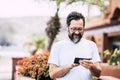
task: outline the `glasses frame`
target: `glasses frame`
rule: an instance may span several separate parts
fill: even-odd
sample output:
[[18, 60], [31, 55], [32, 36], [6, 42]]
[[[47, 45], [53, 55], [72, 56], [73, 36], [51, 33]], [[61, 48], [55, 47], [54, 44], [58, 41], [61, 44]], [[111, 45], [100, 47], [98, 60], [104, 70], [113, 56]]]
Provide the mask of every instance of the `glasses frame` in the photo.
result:
[[80, 27], [79, 28], [75, 27], [69, 27], [68, 29], [72, 32], [76, 32], [76, 31], [80, 32], [84, 30], [84, 28]]

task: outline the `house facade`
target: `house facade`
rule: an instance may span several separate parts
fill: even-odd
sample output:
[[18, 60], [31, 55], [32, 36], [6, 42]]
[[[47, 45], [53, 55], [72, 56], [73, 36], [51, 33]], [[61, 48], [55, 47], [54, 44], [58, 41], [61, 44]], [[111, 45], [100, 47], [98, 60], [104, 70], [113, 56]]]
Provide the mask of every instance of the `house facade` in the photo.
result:
[[116, 48], [120, 49], [120, 0], [109, 0], [110, 3], [103, 15], [102, 18], [92, 21], [89, 22], [85, 30], [85, 37], [90, 40], [94, 41], [97, 45], [102, 61], [103, 59], [103, 54], [104, 50], [108, 49], [110, 50], [114, 50]]

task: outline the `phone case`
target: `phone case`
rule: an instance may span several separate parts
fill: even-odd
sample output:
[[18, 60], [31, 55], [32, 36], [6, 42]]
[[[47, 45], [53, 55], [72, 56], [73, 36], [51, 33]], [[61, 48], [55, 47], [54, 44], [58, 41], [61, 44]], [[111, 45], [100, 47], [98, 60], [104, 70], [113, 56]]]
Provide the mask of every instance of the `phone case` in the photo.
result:
[[90, 60], [90, 58], [77, 58], [77, 56], [74, 60], [75, 65], [76, 64], [80, 64], [79, 61], [80, 60]]

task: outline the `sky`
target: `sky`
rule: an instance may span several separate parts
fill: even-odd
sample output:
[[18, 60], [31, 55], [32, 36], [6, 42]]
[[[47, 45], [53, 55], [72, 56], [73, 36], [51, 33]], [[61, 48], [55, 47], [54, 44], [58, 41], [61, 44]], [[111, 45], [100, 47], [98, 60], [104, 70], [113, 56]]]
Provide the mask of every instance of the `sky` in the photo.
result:
[[55, 13], [54, 7], [52, 4], [51, 6], [46, 3], [45, 1], [41, 3], [40, 1], [40, 3], [35, 1], [36, 0], [0, 0], [0, 17], [11, 17], [18, 16], [16, 17], [25, 16], [35, 16], [39, 15], [37, 16], [42, 15], [44, 16], [49, 15], [53, 15], [54, 11]]
[[[43, 1], [39, 0], [0, 0], [0, 18], [4, 18], [8, 17], [6, 18], [12, 17], [16, 17], [31, 16], [52, 16], [54, 15], [56, 11], [56, 7], [55, 3], [51, 2], [53, 3], [48, 2], [48, 0], [41, 0]], [[62, 3], [64, 4], [61, 4], [60, 12], [59, 13], [60, 17], [65, 17], [72, 11], [77, 11], [83, 13], [83, 14], [85, 17], [88, 15], [88, 11], [87, 8], [89, 8], [85, 5], [77, 5], [79, 4], [68, 6], [66, 8], [66, 4]], [[90, 16], [95, 15], [100, 15], [100, 14], [99, 10], [95, 7], [91, 9], [92, 14], [91, 12], [90, 14], [92, 15]]]

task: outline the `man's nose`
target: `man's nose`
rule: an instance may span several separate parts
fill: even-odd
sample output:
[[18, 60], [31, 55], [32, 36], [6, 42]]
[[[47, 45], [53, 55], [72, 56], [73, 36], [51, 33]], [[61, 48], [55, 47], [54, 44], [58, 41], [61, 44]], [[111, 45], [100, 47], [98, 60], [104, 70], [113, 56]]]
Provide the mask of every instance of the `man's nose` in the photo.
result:
[[75, 34], [79, 34], [79, 31], [77, 30], [76, 29]]

